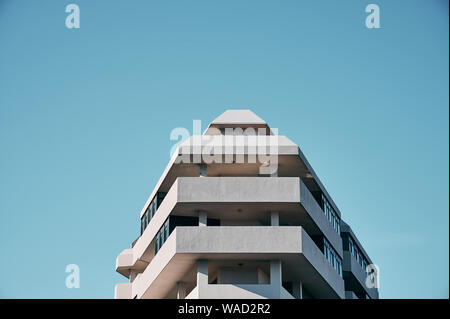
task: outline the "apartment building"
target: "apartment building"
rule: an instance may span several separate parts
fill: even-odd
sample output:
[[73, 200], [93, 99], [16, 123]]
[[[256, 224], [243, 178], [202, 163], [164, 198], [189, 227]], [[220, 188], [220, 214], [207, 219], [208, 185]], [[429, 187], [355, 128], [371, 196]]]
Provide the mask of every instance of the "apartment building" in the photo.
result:
[[378, 289], [367, 284], [367, 268], [372, 262], [351, 229], [341, 218], [341, 213], [297, 145], [286, 137], [275, 134], [265, 121], [249, 110], [228, 110], [211, 122], [203, 135], [191, 137], [179, 145], [140, 213], [140, 235], [131, 245], [120, 253], [116, 260], [116, 271], [128, 279], [128, 283], [118, 283], [115, 288], [115, 298], [175, 298], [179, 299], [218, 298], [271, 298], [294, 299], [323, 298], [378, 298]]

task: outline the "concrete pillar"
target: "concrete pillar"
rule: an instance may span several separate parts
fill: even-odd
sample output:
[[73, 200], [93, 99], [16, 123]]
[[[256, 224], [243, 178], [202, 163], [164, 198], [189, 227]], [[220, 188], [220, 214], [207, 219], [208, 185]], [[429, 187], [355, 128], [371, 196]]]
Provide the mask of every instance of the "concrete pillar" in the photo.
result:
[[296, 282], [293, 282], [293, 296], [297, 299], [303, 299], [302, 296], [302, 282], [300, 281]]
[[270, 284], [270, 279], [268, 275], [260, 268], [258, 266], [257, 270], [258, 276], [258, 284]]
[[278, 166], [275, 171], [276, 172], [271, 173], [270, 176], [271, 177], [278, 177]]
[[138, 273], [136, 271], [130, 270], [130, 274], [129, 279], [130, 282], [133, 282], [137, 276]]
[[270, 263], [270, 285], [272, 286], [272, 290], [274, 294], [272, 298], [279, 298], [281, 297], [282, 277], [281, 260], [271, 260]]
[[206, 177], [207, 175], [207, 168], [206, 164], [201, 163], [203, 164], [199, 164], [200, 168], [200, 177]]
[[279, 226], [279, 212], [272, 211], [271, 213], [270, 211], [271, 222], [271, 226]]
[[207, 295], [208, 277], [208, 260], [204, 260], [202, 259], [197, 261], [197, 286], [198, 294], [199, 298], [207, 298], [206, 293]]
[[185, 283], [181, 282], [177, 282], [177, 299], [185, 299], [186, 297], [186, 288]]
[[198, 211], [199, 225], [200, 226], [207, 226], [207, 212], [205, 211]]

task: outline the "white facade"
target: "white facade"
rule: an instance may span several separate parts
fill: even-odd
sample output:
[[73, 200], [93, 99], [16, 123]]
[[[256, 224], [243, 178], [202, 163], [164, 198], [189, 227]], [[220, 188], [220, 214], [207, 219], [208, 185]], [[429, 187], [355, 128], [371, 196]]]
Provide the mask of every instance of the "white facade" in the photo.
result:
[[356, 295], [348, 289], [343, 277], [342, 260], [344, 256], [343, 243], [340, 232], [340, 213], [297, 145], [286, 137], [274, 135], [265, 122], [249, 110], [229, 110], [213, 121], [202, 136], [193, 136], [179, 146], [141, 212], [141, 235], [133, 242], [132, 247], [122, 251], [116, 259], [116, 270], [129, 279], [128, 283], [117, 284], [115, 291], [115, 298], [284, 298], [343, 298]]

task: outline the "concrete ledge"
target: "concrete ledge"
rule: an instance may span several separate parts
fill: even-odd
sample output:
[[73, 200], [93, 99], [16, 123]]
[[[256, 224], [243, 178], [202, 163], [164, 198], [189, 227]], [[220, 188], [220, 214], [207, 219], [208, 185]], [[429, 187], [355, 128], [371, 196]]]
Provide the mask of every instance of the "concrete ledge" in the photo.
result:
[[[208, 296], [208, 299], [294, 299], [294, 297], [287, 292], [285, 288], [281, 287], [281, 294], [276, 294], [276, 292], [270, 284], [255, 284], [251, 285], [249, 284], [245, 285], [237, 284], [210, 284], [205, 287], [206, 289], [203, 293]], [[230, 298], [226, 298], [227, 295]]]
[[283, 254], [298, 253], [302, 252], [302, 240], [301, 227], [279, 226], [222, 226], [218, 227], [176, 227], [176, 252], [181, 254], [186, 253], [190, 254], [195, 253], [213, 253], [217, 254], [226, 253], [236, 253], [243, 254], [262, 253]]
[[[147, 263], [151, 261], [154, 254], [154, 250], [151, 244], [156, 234], [167, 218], [177, 205], [192, 204], [228, 204], [233, 203], [250, 204], [254, 203], [261, 204], [261, 213], [265, 213], [265, 203], [275, 203], [292, 207], [298, 206], [298, 214], [306, 213], [319, 230], [323, 233], [338, 254], [342, 257], [342, 240], [329, 222], [318, 204], [300, 178], [296, 177], [180, 177], [175, 181], [158, 210], [141, 236], [136, 242], [131, 253], [127, 252], [127, 257], [123, 256], [123, 260], [118, 271], [126, 276], [125, 265], [132, 269], [137, 268], [136, 262]], [[141, 264], [141, 268], [147, 264]], [[222, 227], [218, 227], [219, 232]]]
[[241, 203], [264, 203], [268, 202], [277, 203], [300, 203], [300, 188], [299, 183], [300, 179], [297, 177], [209, 177], [203, 178], [189, 177], [177, 178], [178, 186], [178, 202], [183, 203], [230, 203], [234, 202]]
[[133, 283], [133, 294], [140, 298], [164, 298], [169, 291], [199, 259], [229, 259], [282, 260], [283, 270], [287, 269], [292, 276], [306, 283], [313, 282], [316, 289], [315, 294], [323, 298], [344, 298], [344, 281], [331, 266], [309, 236], [301, 227], [285, 226], [234, 226], [206, 227], [177, 227], [145, 270]]
[[210, 153], [209, 148], [213, 148], [214, 152], [213, 154], [241, 154], [246, 155], [250, 154], [273, 155], [299, 155], [299, 150], [298, 146], [285, 136], [277, 135], [253, 135], [249, 136], [241, 135], [204, 135], [200, 136], [192, 136], [178, 146], [178, 156], [189, 155], [198, 155]]
[[132, 268], [134, 264], [133, 255], [133, 250], [131, 249], [125, 249], [117, 256], [116, 261], [116, 271], [127, 277], [128, 277], [130, 268]]
[[130, 283], [120, 283], [115, 285], [115, 294], [114, 298], [117, 299], [132, 299], [132, 284]]

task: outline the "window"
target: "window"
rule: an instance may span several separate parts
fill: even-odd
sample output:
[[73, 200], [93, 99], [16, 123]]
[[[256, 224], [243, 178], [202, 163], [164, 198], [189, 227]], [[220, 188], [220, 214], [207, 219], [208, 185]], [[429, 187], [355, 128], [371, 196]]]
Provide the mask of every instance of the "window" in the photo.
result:
[[342, 265], [338, 260], [338, 273], [342, 278]]
[[322, 194], [322, 205], [323, 211], [326, 217], [333, 227], [338, 234], [340, 234], [340, 219], [334, 210], [331, 206], [326, 197]]
[[170, 235], [177, 226], [198, 226], [198, 217], [178, 216], [170, 215], [163, 223], [154, 239], [155, 243], [155, 255], [159, 251], [170, 236]]
[[168, 219], [165, 224], [164, 229], [165, 227], [165, 238], [167, 239], [169, 236], [169, 219]]
[[350, 253], [355, 259], [359, 265], [360, 265], [364, 272], [366, 272], [366, 268], [369, 263], [364, 255], [356, 245], [351, 237], [348, 237], [348, 241], [349, 245], [348, 244], [348, 249]]
[[355, 254], [354, 245], [352, 240], [349, 236], [349, 248], [350, 254], [354, 256]]
[[150, 205], [150, 212], [152, 217], [155, 215], [156, 211], [156, 203], [154, 202], [153, 201]]
[[324, 248], [323, 252], [325, 257], [331, 265], [342, 278], [342, 260], [338, 255], [334, 249], [324, 237]]
[[155, 254], [159, 251], [165, 242], [168, 238], [171, 232], [170, 225], [170, 218], [169, 216], [159, 230], [156, 236], [155, 237]]
[[165, 195], [162, 193], [158, 192], [154, 197], [146, 209], [143, 217], [141, 220], [141, 235], [145, 229], [149, 224], [152, 218], [155, 214], [157, 210], [158, 206], [162, 201], [163, 200]]
[[155, 254], [159, 251], [160, 247], [160, 232], [158, 232], [156, 236], [155, 250]]
[[163, 226], [160, 231], [161, 242], [161, 246], [162, 246], [166, 239], [165, 236], [164, 226]]

